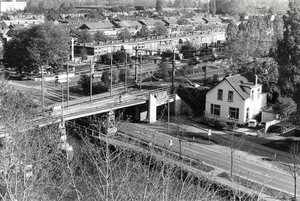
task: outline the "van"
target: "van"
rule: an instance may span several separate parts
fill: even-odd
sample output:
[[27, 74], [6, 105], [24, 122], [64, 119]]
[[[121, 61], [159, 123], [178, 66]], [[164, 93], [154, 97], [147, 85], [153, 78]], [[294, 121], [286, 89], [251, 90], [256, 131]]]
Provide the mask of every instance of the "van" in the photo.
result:
[[248, 128], [256, 128], [258, 123], [256, 119], [252, 119], [248, 120]]

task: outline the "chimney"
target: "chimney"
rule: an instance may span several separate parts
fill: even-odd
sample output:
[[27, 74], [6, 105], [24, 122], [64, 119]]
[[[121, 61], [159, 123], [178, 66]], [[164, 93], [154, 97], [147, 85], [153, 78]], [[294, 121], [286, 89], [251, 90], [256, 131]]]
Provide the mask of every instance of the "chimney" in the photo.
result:
[[254, 85], [256, 86], [258, 83], [258, 75], [255, 75], [255, 81]]

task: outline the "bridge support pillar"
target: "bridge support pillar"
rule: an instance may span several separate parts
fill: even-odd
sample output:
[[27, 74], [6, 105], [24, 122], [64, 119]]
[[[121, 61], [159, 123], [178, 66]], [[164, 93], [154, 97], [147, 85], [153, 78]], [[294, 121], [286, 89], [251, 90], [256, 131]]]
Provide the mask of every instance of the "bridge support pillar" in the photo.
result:
[[148, 109], [147, 106], [143, 105], [139, 105], [141, 106], [135, 106], [134, 111], [134, 115], [133, 119], [136, 123], [137, 122], [145, 121], [147, 118]]
[[149, 106], [148, 112], [149, 122], [150, 124], [156, 122], [157, 118], [156, 120], [157, 116], [157, 98], [152, 94], [150, 94], [149, 97], [149, 101], [148, 108]]
[[66, 153], [67, 159], [69, 161], [71, 161], [73, 158], [73, 148], [67, 141], [67, 136], [66, 131], [65, 122], [63, 122], [59, 124], [60, 133], [61, 135], [60, 139], [60, 143], [58, 147]]
[[174, 114], [176, 115], [181, 113], [181, 107], [182, 101], [180, 97], [176, 94], [175, 93], [174, 100]]

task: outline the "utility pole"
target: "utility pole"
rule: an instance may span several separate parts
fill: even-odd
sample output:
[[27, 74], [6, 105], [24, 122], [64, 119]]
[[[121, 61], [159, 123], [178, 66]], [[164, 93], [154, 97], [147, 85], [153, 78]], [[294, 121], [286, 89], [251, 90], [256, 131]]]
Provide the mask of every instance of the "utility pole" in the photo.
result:
[[138, 49], [136, 46], [135, 53], [136, 58], [135, 65], [135, 82], [137, 83], [138, 82], [137, 79], [138, 79], [137, 76], [138, 73], [137, 72], [138, 64], [139, 66], [138, 59]]
[[181, 137], [179, 137], [179, 138], [179, 159], [182, 159], [182, 143], [181, 145], [182, 141]]
[[202, 70], [204, 71], [204, 86], [206, 86], [207, 76], [207, 72], [206, 74], [207, 70], [207, 66], [202, 66]]
[[69, 105], [69, 62], [67, 62], [67, 108]]
[[110, 59], [110, 97], [112, 97], [112, 65], [113, 59], [113, 55], [111, 52]]
[[169, 134], [169, 129], [170, 115], [170, 101], [168, 96], [167, 105], [168, 110], [167, 123], [167, 134]]
[[72, 36], [71, 41], [71, 59], [73, 63], [74, 61], [74, 39]]
[[127, 56], [126, 49], [124, 49], [125, 55], [125, 94], [127, 91]]
[[90, 102], [92, 102], [92, 78], [93, 80], [92, 76], [93, 78], [94, 69], [92, 60], [91, 58], [90, 64], [91, 62], [90, 71]]
[[140, 88], [140, 92], [142, 88], [142, 54], [140, 54], [140, 84], [139, 82]]
[[41, 71], [42, 75], [42, 79], [41, 81], [42, 87], [41, 85], [42, 90], [41, 88], [42, 94], [42, 107], [44, 107], [44, 67], [42, 64], [42, 71], [41, 69], [42, 73]]
[[64, 99], [63, 86], [63, 82], [61, 82], [62, 97], [61, 99], [62, 103], [61, 110], [61, 121], [63, 125], [64, 123]]
[[175, 91], [174, 87], [175, 73], [175, 50], [173, 50], [173, 54], [172, 67], [172, 88], [171, 92], [173, 95]]

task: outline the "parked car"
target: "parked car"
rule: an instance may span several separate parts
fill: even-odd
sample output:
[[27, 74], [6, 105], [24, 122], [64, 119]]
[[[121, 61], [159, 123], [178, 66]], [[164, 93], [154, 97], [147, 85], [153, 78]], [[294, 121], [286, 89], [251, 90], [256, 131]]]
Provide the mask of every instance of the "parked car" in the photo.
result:
[[258, 124], [258, 121], [255, 119], [251, 119], [249, 120], [248, 121], [248, 128], [256, 128]]
[[260, 129], [267, 127], [266, 126], [266, 122], [262, 121], [263, 122], [261, 122], [256, 126]]

